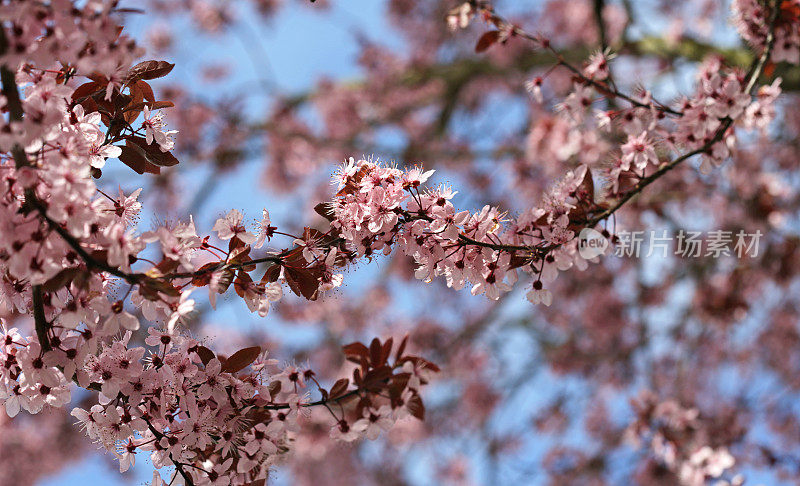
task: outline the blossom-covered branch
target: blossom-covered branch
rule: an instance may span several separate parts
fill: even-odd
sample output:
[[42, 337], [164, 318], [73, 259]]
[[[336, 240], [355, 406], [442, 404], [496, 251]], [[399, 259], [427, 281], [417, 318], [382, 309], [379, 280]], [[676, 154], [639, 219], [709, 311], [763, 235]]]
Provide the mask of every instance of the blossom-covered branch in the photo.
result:
[[[12, 155], [0, 161], [3, 170], [0, 224], [5, 228], [0, 253], [4, 303], [21, 312], [33, 311], [36, 335], [28, 337], [15, 328], [2, 327], [0, 357], [0, 399], [11, 418], [22, 409], [32, 413], [69, 403], [71, 382], [98, 393], [99, 403], [88, 410], [72, 410], [89, 436], [118, 457], [121, 471], [128, 469], [139, 450], [149, 451], [156, 467], [173, 466], [186, 484], [247, 484], [266, 478], [271, 464], [288, 451], [300, 408], [337, 404], [332, 435], [350, 441], [362, 436], [376, 437], [374, 425], [384, 430], [404, 415], [424, 416], [419, 391], [436, 367], [422, 358], [406, 354], [403, 341], [391, 361], [392, 343], [373, 340], [367, 361], [358, 360], [352, 383], [342, 378], [328, 392], [317, 382], [312, 371], [288, 365], [267, 373], [277, 362], [266, 360], [258, 347], [246, 348], [225, 358], [183, 334], [180, 324], [194, 307], [186, 281], [221, 291], [219, 279], [240, 271], [236, 291], [263, 313], [281, 291], [245, 281], [246, 271], [258, 263], [283, 261], [281, 255], [250, 259], [240, 228], [219, 224], [219, 238], [232, 240], [224, 260], [196, 269], [193, 260], [196, 251], [219, 255], [223, 250], [196, 236], [192, 221], [140, 235], [132, 228], [141, 207], [137, 193], [112, 198], [95, 185], [108, 158], [117, 158], [138, 173], [156, 173], [179, 162], [171, 152], [176, 131], [166, 129], [163, 114], [154, 111], [172, 106], [170, 101], [157, 101], [148, 80], [168, 75], [173, 65], [163, 61], [131, 62], [143, 52], [113, 23], [114, 3], [103, 6], [92, 2], [79, 9], [70, 4], [2, 6], [0, 18], [14, 27], [2, 30], [2, 77], [4, 100], [11, 116], [3, 124], [0, 150]], [[139, 254], [154, 240], [162, 243], [163, 261], [142, 273], [131, 267], [149, 259]], [[132, 332], [139, 329], [141, 320], [128, 310], [128, 296], [152, 324], [144, 347], [134, 345]], [[303, 390], [307, 380], [315, 383], [323, 398], [312, 402]], [[130, 286], [123, 297], [114, 299], [114, 276]], [[84, 49], [64, 50], [60, 39], [70, 36], [70, 44]], [[90, 81], [74, 88], [73, 80], [86, 76]], [[161, 484], [160, 474], [154, 474], [154, 484]]]

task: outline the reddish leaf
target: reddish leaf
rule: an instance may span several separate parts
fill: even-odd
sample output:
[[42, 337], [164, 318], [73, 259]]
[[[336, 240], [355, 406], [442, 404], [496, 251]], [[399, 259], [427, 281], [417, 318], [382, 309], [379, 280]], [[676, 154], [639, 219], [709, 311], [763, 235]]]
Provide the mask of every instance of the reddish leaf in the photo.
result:
[[496, 30], [492, 30], [485, 33], [480, 37], [475, 47], [475, 51], [479, 53], [485, 51], [500, 39], [500, 31]]
[[576, 196], [580, 199], [587, 203], [592, 203], [594, 200], [594, 186], [592, 174], [590, 170], [584, 166], [585, 170], [585, 174], [583, 179], [579, 187], [576, 192]]
[[795, 21], [800, 17], [800, 6], [796, 5], [793, 1], [789, 0], [785, 0], [781, 3], [780, 10], [780, 16], [782, 20], [790, 22]]
[[425, 410], [424, 405], [419, 395], [415, 394], [408, 400], [406, 405], [411, 415], [420, 420], [424, 420]]
[[268, 282], [276, 282], [280, 275], [281, 266], [277, 264], [272, 264], [266, 271], [264, 276], [261, 280], [262, 285]]
[[433, 363], [422, 358], [414, 356], [408, 356], [398, 360], [398, 364], [401, 364], [405, 362], [409, 362], [414, 363], [415, 367], [419, 368], [423, 368], [435, 372], [439, 372], [440, 368]]
[[316, 300], [319, 283], [318, 276], [314, 273], [320, 273], [319, 270], [314, 271], [313, 269], [285, 267], [284, 276], [289, 286], [293, 292], [299, 296], [302, 296], [309, 300]]
[[380, 341], [375, 337], [371, 342], [369, 349], [370, 355], [370, 359], [373, 367], [379, 367], [383, 365], [382, 354], [382, 347]]
[[329, 395], [331, 399], [336, 398], [345, 393], [349, 385], [349, 378], [343, 378], [336, 381], [331, 389]]
[[402, 340], [398, 348], [395, 356], [395, 360], [398, 361], [402, 358], [404, 352], [408, 341], [408, 335], [406, 335]]
[[201, 359], [204, 365], [207, 365], [210, 361], [216, 357], [214, 353], [208, 348], [204, 346], [198, 346], [196, 352]]
[[237, 372], [245, 368], [257, 359], [261, 352], [261, 348], [257, 346], [239, 350], [226, 360], [222, 367], [221, 371], [231, 373]]
[[78, 268], [67, 268], [60, 271], [53, 277], [48, 280], [42, 285], [42, 289], [46, 292], [55, 292], [69, 285], [77, 275], [85, 271]]
[[765, 64], [763, 71], [765, 76], [765, 77], [770, 78], [773, 76], [776, 68], [776, 64], [770, 61]]
[[[359, 399], [359, 395], [355, 394], [349, 395], [346, 394], [341, 397], [338, 398], [337, 401], [340, 405], [345, 405], [354, 400], [358, 400]], [[363, 411], [362, 414], [363, 416]]]
[[202, 265], [196, 272], [205, 272], [201, 274], [192, 278], [192, 285], [196, 287], [201, 287], [209, 284], [210, 282], [212, 271], [211, 273], [210, 269], [215, 267], [219, 264], [213, 262]]
[[[234, 248], [230, 248], [231, 245], [229, 243], [229, 251], [228, 262], [238, 264], [247, 262], [252, 260], [249, 255], [251, 247], [246, 245], [242, 242], [243, 243], [236, 244]], [[237, 238], [231, 238], [234, 239], [239, 239]]]
[[139, 174], [144, 174], [145, 172], [153, 174], [160, 174], [160, 167], [150, 162], [142, 155], [140, 151], [135, 149], [131, 146], [125, 145], [127, 146], [119, 147], [123, 150], [118, 159]]
[[244, 247], [245, 243], [237, 237], [235, 236], [229, 240], [229, 247], [228, 249], [229, 253], [233, 251]]
[[368, 371], [363, 378], [363, 387], [371, 391], [379, 391], [385, 387], [387, 382], [392, 375], [392, 369], [388, 366], [381, 366], [381, 367]]
[[440, 372], [440, 368], [435, 364], [434, 363], [429, 361], [422, 358], [416, 358], [415, 357], [417, 366], [433, 372]]
[[91, 113], [99, 111], [99, 107], [96, 101], [91, 97], [87, 97], [78, 103], [84, 108], [84, 113]]
[[[146, 106], [151, 110], [155, 110], [164, 108], [173, 107], [174, 103], [167, 101], [157, 101], [153, 102], [149, 101], [138, 101], [140, 102], [135, 102], [125, 107], [123, 111], [128, 112], [134, 110], [138, 113]], [[135, 120], [136, 116], [132, 119]]]
[[128, 85], [139, 80], [149, 80], [159, 78], [167, 75], [174, 68], [174, 64], [164, 61], [158, 61], [152, 60], [150, 61], [144, 61], [131, 68], [128, 72], [125, 79], [125, 84]]
[[226, 269], [219, 272], [219, 278], [217, 284], [217, 292], [221, 294], [225, 292], [233, 282], [235, 275], [235, 271], [231, 269]]
[[531, 263], [531, 256], [522, 256], [515, 254], [511, 256], [509, 264], [509, 269], [513, 269], [518, 268]]
[[390, 337], [383, 345], [382, 350], [382, 362], [385, 363], [388, 359], [391, 354], [391, 350], [393, 345], [393, 338]]
[[177, 261], [169, 258], [163, 258], [154, 268], [158, 270], [161, 275], [165, 275], [177, 270], [180, 264], [181, 263]]
[[146, 82], [142, 80], [138, 80], [134, 85], [136, 89], [141, 91], [144, 99], [151, 102], [155, 102], [155, 97], [152, 89], [150, 85]]
[[282, 383], [279, 381], [272, 381], [274, 382], [270, 382], [268, 389], [270, 394], [270, 397], [274, 399], [280, 392], [282, 387]]
[[153, 101], [150, 106], [151, 111], [152, 110], [156, 110], [164, 108], [174, 107], [175, 106], [173, 102], [169, 101], [165, 101], [161, 100], [163, 101]]
[[326, 202], [317, 204], [314, 208], [315, 212], [317, 213], [329, 221], [333, 221], [334, 217], [334, 213], [331, 204]]
[[400, 374], [393, 375], [391, 381], [390, 385], [388, 387], [389, 394], [391, 399], [394, 403], [398, 402], [406, 388], [411, 375], [410, 373], [398, 373]]
[[246, 293], [251, 287], [253, 282], [252, 279], [248, 273], [239, 270], [236, 280], [234, 282], [234, 288], [236, 292], [239, 297], [244, 298]]
[[72, 100], [79, 103], [85, 99], [91, 97], [92, 95], [100, 90], [100, 84], [96, 82], [92, 81], [82, 85], [75, 89], [72, 95]]
[[140, 289], [143, 293], [147, 290], [153, 292], [158, 301], [162, 299], [157, 293], [164, 294], [175, 297], [180, 297], [181, 291], [177, 288], [169, 281], [158, 278], [150, 277], [148, 274], [148, 278], [140, 283]]
[[143, 92], [141, 89], [137, 89], [137, 85], [135, 84], [130, 90], [131, 96], [131, 101], [122, 108], [123, 113], [123, 117], [126, 123], [131, 124], [138, 117], [142, 107], [144, 106], [143, 97]]
[[361, 357], [366, 357], [369, 352], [368, 348], [363, 344], [359, 342], [356, 342], [343, 346], [343, 352], [346, 357], [355, 357], [359, 359], [355, 362], [359, 362]]
[[169, 152], [162, 152], [157, 143], [148, 144], [145, 138], [134, 136], [126, 136], [126, 145], [131, 147], [135, 150], [148, 162], [156, 166], [167, 167], [176, 165], [180, 162]]
[[358, 418], [364, 415], [364, 410], [371, 407], [371, 401], [368, 395], [363, 397], [359, 398], [358, 402], [356, 406], [355, 414]]

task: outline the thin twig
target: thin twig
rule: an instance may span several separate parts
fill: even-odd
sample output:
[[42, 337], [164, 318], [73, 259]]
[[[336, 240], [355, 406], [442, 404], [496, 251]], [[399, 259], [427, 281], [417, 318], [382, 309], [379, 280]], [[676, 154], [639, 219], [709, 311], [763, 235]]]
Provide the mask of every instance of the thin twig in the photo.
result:
[[607, 39], [606, 32], [605, 23], [603, 19], [603, 12], [605, 5], [605, 0], [594, 0], [594, 14], [595, 22], [597, 26], [598, 30], [600, 46], [601, 46], [601, 51], [605, 51], [607, 44]]

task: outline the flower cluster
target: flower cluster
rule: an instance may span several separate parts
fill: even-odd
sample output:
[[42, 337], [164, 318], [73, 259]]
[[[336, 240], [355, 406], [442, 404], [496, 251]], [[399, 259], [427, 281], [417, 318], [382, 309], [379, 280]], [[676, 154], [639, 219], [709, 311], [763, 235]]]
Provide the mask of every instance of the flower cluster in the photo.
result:
[[[730, 155], [730, 151], [735, 145], [734, 131], [727, 129], [733, 122], [743, 120], [745, 113], [762, 112], [766, 115], [770, 108], [764, 109], [760, 100], [755, 107], [749, 92], [745, 92], [745, 80], [743, 74], [725, 70], [719, 59], [711, 59], [702, 65], [698, 73], [699, 80], [696, 93], [692, 98], [681, 100], [681, 111], [684, 115], [675, 121], [676, 127], [671, 133], [665, 134], [664, 138], [668, 145], [677, 146], [689, 151], [703, 150], [701, 172], [709, 173], [713, 167], [721, 165]], [[748, 117], [747, 128], [753, 128], [752, 117]], [[763, 123], [768, 124], [772, 119], [764, 115]], [[781, 81], [776, 80], [775, 89]], [[771, 98], [768, 102], [775, 100]]]
[[[774, 39], [774, 47], [770, 59], [774, 62], [785, 61], [794, 64], [800, 63], [800, 33], [798, 29], [800, 22], [800, 1], [794, 0], [775, 2], [761, 2], [757, 0], [733, 0], [732, 5], [735, 25], [743, 38], [756, 48], [763, 49], [766, 45], [771, 23], [770, 19], [774, 13], [777, 17], [773, 31]], [[778, 11], [774, 12], [775, 7]]]
[[[291, 448], [292, 435], [299, 431], [298, 416], [307, 407], [336, 401], [342, 414], [333, 414], [332, 438], [350, 441], [363, 437], [375, 439], [382, 430], [388, 430], [396, 420], [411, 415], [421, 418], [424, 409], [418, 393], [436, 367], [425, 360], [404, 354], [405, 341], [397, 348], [393, 363], [388, 363], [393, 348], [391, 340], [382, 344], [376, 339], [369, 348], [357, 342], [344, 348], [347, 356], [360, 365], [354, 372], [352, 389], [347, 378], [337, 381], [329, 392], [318, 385], [313, 371], [289, 365], [280, 368], [257, 347], [243, 349], [226, 358], [218, 356], [195, 340], [170, 331], [150, 327], [145, 342], [148, 348], [131, 346], [131, 331], [115, 341], [101, 344], [98, 354], [86, 354], [85, 346], [76, 358], [75, 340], [57, 342], [57, 348], [44, 353], [34, 338], [25, 338], [15, 329], [3, 329], [0, 375], [0, 394], [8, 414], [13, 417], [22, 409], [35, 414], [45, 406], [62, 407], [71, 400], [66, 373], [83, 387], [99, 392], [99, 403], [86, 410], [77, 407], [72, 412], [89, 437], [116, 456], [122, 473], [134, 463], [137, 451], [147, 451], [156, 469], [173, 466], [196, 484], [247, 484], [266, 477], [270, 466]], [[315, 383], [324, 397], [319, 402], [310, 402], [306, 387]]]
[[[177, 466], [197, 484], [241, 484], [265, 477], [269, 466], [288, 448], [288, 433], [297, 430], [297, 418], [302, 399], [301, 373], [294, 369], [270, 376], [265, 368], [275, 362], [259, 355], [259, 348], [242, 350], [223, 362], [195, 340], [150, 327], [146, 343], [150, 346], [148, 356], [144, 347], [129, 347], [130, 333], [103, 348], [100, 353], [87, 359], [83, 372], [88, 380], [100, 388], [100, 403], [87, 410], [76, 408], [72, 412], [88, 436], [116, 456], [122, 473], [133, 464], [138, 451], [148, 451], [155, 467]], [[239, 376], [235, 373], [251, 363], [253, 373]], [[272, 413], [264, 407], [275, 407]]]
[[515, 220], [510, 220], [495, 207], [485, 206], [479, 212], [457, 211], [451, 200], [457, 193], [444, 186], [424, 190], [421, 185], [434, 173], [417, 168], [402, 170], [365, 160], [356, 161], [352, 159], [339, 170], [336, 178], [339, 187], [338, 198], [332, 203], [333, 225], [355, 255], [364, 256], [390, 252], [392, 245], [397, 244], [402, 252], [414, 257], [418, 265], [416, 277], [428, 282], [437, 276], [444, 276], [449, 287], [460, 289], [470, 282], [472, 295], [483, 294], [494, 301], [518, 280], [517, 269], [537, 275], [528, 299], [549, 303], [550, 295], [541, 285], [555, 279], [558, 273], [575, 265], [585, 268], [586, 263], [577, 256], [570, 214], [576, 219], [592, 204], [593, 192], [591, 176], [585, 166], [569, 174], [544, 196], [542, 206], [526, 211]]
[[[735, 460], [726, 447], [721, 445], [714, 447], [708, 445], [716, 441], [711, 431], [703, 429], [699, 411], [695, 408], [685, 407], [673, 400], [660, 401], [653, 393], [644, 391], [632, 403], [637, 419], [627, 428], [626, 436], [635, 443], [649, 447], [658, 461], [669, 470], [674, 472], [683, 486], [701, 486], [707, 484], [707, 480], [720, 478], [724, 472], [734, 466]], [[719, 480], [716, 484], [725, 485], [730, 483]]]

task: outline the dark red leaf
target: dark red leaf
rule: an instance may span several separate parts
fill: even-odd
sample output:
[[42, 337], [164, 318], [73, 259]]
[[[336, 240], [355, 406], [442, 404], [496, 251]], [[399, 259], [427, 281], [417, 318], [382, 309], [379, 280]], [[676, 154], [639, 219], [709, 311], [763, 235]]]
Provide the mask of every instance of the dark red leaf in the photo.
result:
[[476, 44], [475, 49], [476, 52], [480, 53], [485, 51], [500, 39], [500, 31], [496, 30], [492, 30], [485, 33], [481, 36]]
[[[139, 101], [137, 102], [134, 97], [134, 102], [125, 107], [123, 111], [127, 113], [133, 110], [137, 113], [137, 118], [140, 111], [146, 106], [151, 110], [155, 110], [163, 108], [173, 107], [174, 103], [167, 101], [158, 101], [154, 102], [148, 101]], [[136, 120], [136, 117], [133, 117], [132, 120]], [[131, 124], [131, 121], [127, 122]]]
[[169, 152], [162, 152], [157, 143], [148, 144], [145, 138], [134, 136], [126, 136], [126, 146], [130, 146], [135, 150], [146, 160], [152, 164], [157, 166], [166, 167], [177, 165], [180, 162]]
[[277, 264], [274, 264], [269, 267], [265, 273], [264, 277], [261, 279], [261, 283], [264, 284], [268, 282], [276, 282], [280, 275], [281, 266]]
[[395, 356], [395, 360], [398, 361], [402, 358], [404, 352], [408, 341], [408, 335], [406, 335], [402, 340], [398, 348]]
[[314, 208], [315, 212], [316, 212], [323, 217], [329, 221], [333, 221], [334, 217], [334, 213], [331, 204], [326, 202], [317, 204]]
[[349, 385], [349, 378], [343, 378], [336, 381], [330, 391], [330, 398], [336, 398], [345, 393]]
[[160, 174], [160, 167], [148, 161], [146, 157], [144, 157], [140, 151], [130, 146], [126, 145], [121, 147], [122, 152], [118, 158], [122, 162], [127, 165], [139, 174], [144, 174], [145, 172], [153, 174]]
[[770, 78], [773, 76], [776, 68], [776, 64], [770, 61], [768, 61], [765, 65], [763, 70], [765, 77]]
[[367, 356], [369, 352], [368, 348], [363, 344], [359, 342], [355, 342], [342, 347], [343, 352], [346, 356], [350, 357], [350, 356], [359, 358]]
[[284, 276], [289, 286], [293, 292], [299, 296], [302, 296], [309, 300], [316, 300], [319, 283], [318, 276], [314, 273], [320, 273], [319, 270], [314, 271], [314, 269], [285, 267]]
[[42, 289], [46, 292], [55, 292], [69, 285], [78, 274], [85, 271], [78, 268], [67, 268], [60, 271], [53, 277], [48, 280], [42, 285]]
[[236, 279], [234, 282], [234, 288], [237, 294], [242, 298], [244, 298], [247, 291], [251, 288], [253, 281], [249, 274], [240, 270]]
[[230, 239], [229, 243], [229, 247], [228, 249], [229, 253], [234, 251], [245, 246], [245, 243], [237, 237], [235, 236]]
[[387, 380], [392, 376], [392, 369], [387, 366], [381, 366], [381, 367], [368, 371], [363, 378], [363, 387], [371, 391], [378, 391], [385, 387]]
[[75, 89], [72, 95], [72, 100], [79, 103], [85, 99], [91, 97], [92, 95], [100, 90], [101, 85], [96, 82], [92, 81], [82, 85]]
[[224, 269], [219, 274], [219, 279], [217, 283], [217, 292], [221, 294], [225, 292], [233, 282], [235, 275], [235, 271], [231, 269]]
[[151, 102], [155, 102], [155, 97], [152, 89], [150, 85], [146, 82], [142, 80], [138, 80], [134, 85], [136, 89], [141, 91], [144, 99]]
[[151, 60], [149, 61], [144, 61], [131, 68], [128, 72], [125, 79], [125, 84], [129, 85], [139, 80], [149, 80], [159, 78], [167, 75], [174, 68], [174, 64], [166, 61], [159, 61]]
[[274, 399], [280, 392], [282, 387], [282, 383], [279, 381], [274, 381], [269, 384], [268, 390], [269, 388], [270, 397]]
[[257, 346], [253, 347], [250, 347], [239, 350], [226, 360], [222, 367], [222, 372], [234, 373], [244, 369], [257, 359], [261, 352], [261, 348]]
[[201, 345], [197, 347], [197, 353], [201, 359], [204, 365], [207, 365], [210, 361], [216, 357], [213, 351], [206, 347]]
[[201, 274], [192, 278], [192, 285], [196, 287], [201, 287], [209, 284], [211, 277], [212, 273], [209, 269], [216, 267], [218, 263], [211, 262], [203, 265], [196, 272], [205, 272]]
[[382, 363], [385, 363], [388, 359], [391, 354], [391, 352], [393, 344], [393, 338], [390, 337], [383, 345], [382, 350]]
[[371, 342], [369, 350], [370, 354], [370, 359], [373, 367], [377, 368], [383, 365], [382, 356], [382, 347], [380, 341], [375, 337]]
[[425, 413], [425, 409], [424, 405], [420, 396], [415, 393], [408, 401], [406, 405], [411, 415], [420, 420], [424, 420]]

